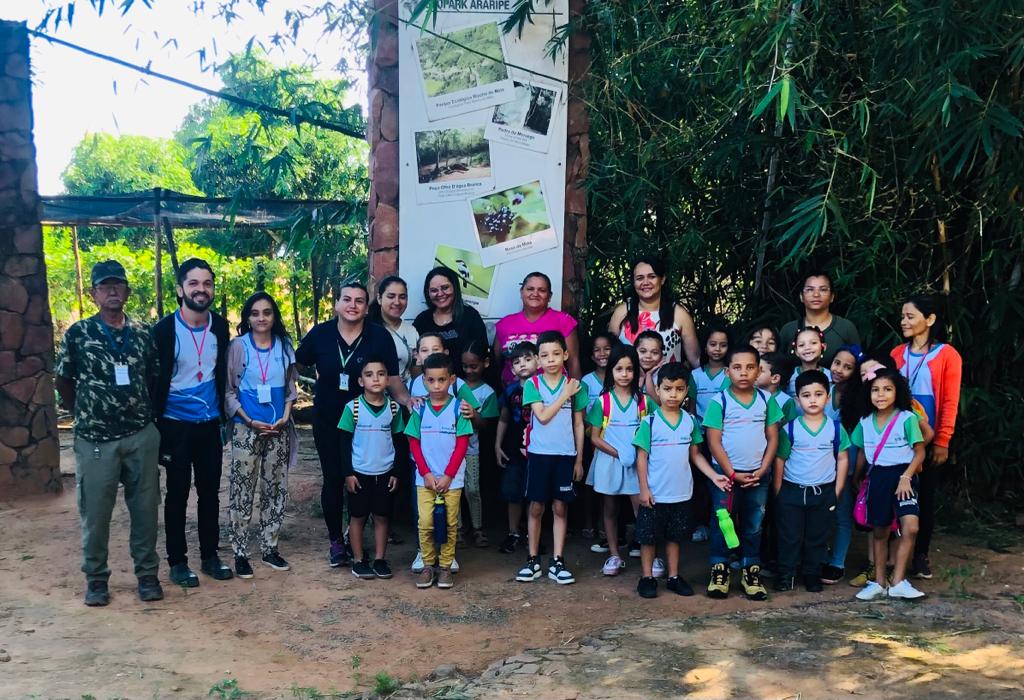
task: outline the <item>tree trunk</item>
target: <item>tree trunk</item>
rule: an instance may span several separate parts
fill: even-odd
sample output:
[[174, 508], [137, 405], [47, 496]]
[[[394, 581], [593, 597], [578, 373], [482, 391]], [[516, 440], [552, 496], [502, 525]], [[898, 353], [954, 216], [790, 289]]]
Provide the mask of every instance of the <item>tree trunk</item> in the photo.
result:
[[77, 226], [71, 226], [71, 232], [73, 253], [74, 259], [76, 283], [76, 298], [79, 315], [79, 319], [84, 318], [83, 282], [78, 234], [78, 230]]

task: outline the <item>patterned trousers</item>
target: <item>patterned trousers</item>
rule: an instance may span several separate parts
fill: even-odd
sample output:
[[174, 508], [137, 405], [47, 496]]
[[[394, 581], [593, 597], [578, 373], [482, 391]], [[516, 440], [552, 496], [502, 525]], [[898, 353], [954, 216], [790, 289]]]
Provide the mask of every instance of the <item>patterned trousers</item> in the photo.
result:
[[258, 484], [260, 495], [260, 516], [258, 529], [261, 553], [265, 554], [276, 549], [287, 500], [287, 470], [291, 445], [289, 432], [285, 431], [273, 437], [258, 437], [259, 433], [241, 424], [235, 424], [231, 447], [231, 463], [229, 477], [229, 504], [231, 543], [235, 556], [247, 557], [248, 531]]

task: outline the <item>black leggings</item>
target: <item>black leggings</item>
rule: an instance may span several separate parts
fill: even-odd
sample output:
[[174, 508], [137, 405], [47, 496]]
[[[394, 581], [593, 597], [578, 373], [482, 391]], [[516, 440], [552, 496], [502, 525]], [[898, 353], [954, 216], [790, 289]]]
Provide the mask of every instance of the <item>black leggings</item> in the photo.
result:
[[312, 424], [314, 441], [320, 463], [322, 474], [321, 505], [329, 536], [332, 541], [341, 541], [344, 530], [343, 518], [344, 498], [344, 481], [341, 468], [340, 444], [337, 425], [339, 420], [338, 416], [323, 416], [317, 410]]
[[934, 465], [931, 461], [927, 460], [922, 471], [918, 476], [918, 491], [919, 525], [918, 533], [915, 543], [914, 557], [927, 557], [928, 555], [935, 524], [935, 516], [936, 494], [943, 467]]
[[193, 424], [162, 417], [157, 424], [161, 435], [160, 463], [165, 469], [166, 494], [164, 507], [167, 557], [169, 566], [187, 562], [187, 547], [185, 534], [187, 505], [193, 481], [197, 492], [197, 514], [200, 555], [203, 560], [216, 556], [219, 542], [219, 492], [222, 469], [222, 441], [219, 420]]

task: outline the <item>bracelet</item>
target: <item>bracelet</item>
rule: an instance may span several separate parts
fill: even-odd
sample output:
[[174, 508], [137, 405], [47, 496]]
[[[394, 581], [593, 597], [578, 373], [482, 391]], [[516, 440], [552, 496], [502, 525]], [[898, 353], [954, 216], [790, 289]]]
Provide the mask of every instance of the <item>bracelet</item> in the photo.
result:
[[901, 475], [899, 478], [900, 480], [905, 479], [910, 480], [912, 477], [905, 475]]

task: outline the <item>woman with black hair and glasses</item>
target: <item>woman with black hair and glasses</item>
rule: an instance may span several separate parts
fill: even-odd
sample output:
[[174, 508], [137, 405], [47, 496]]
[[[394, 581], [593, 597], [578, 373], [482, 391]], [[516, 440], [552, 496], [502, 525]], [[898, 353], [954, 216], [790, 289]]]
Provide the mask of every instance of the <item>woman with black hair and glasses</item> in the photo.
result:
[[248, 532], [256, 491], [260, 492], [260, 517], [258, 536], [263, 562], [275, 570], [289, 570], [289, 565], [278, 552], [277, 545], [287, 499], [287, 473], [297, 457], [297, 437], [291, 417], [291, 408], [297, 396], [295, 356], [289, 335], [282, 321], [278, 305], [270, 295], [261, 291], [250, 296], [243, 306], [237, 337], [229, 344], [225, 398], [225, 414], [232, 421], [231, 458], [229, 477], [229, 517], [236, 576], [251, 579], [253, 571], [248, 559]]
[[433, 268], [426, 276], [423, 291], [427, 308], [416, 317], [413, 324], [420, 335], [427, 333], [438, 333], [452, 358], [460, 358], [465, 347], [475, 340], [484, 345], [488, 345], [487, 334], [483, 321], [478, 312], [473, 308], [464, 304], [459, 279], [455, 272], [446, 267], [441, 266]]

